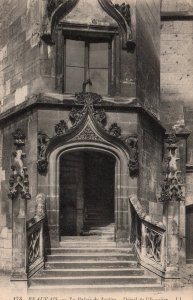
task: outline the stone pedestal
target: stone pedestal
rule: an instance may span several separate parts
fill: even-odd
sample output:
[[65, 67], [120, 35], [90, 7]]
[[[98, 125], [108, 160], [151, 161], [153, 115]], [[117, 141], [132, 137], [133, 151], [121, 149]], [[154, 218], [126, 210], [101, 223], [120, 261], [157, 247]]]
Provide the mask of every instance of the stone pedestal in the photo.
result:
[[20, 193], [17, 198], [13, 201], [13, 228], [12, 249], [12, 273], [11, 280], [14, 281], [24, 281], [27, 285], [27, 280], [26, 265], [27, 267], [26, 258], [27, 247], [26, 242], [26, 200], [21, 197]]
[[167, 215], [167, 246], [166, 265], [166, 269], [165, 278], [179, 278], [179, 222], [180, 206], [180, 202], [170, 202], [166, 204], [165, 203], [166, 207], [165, 211]]

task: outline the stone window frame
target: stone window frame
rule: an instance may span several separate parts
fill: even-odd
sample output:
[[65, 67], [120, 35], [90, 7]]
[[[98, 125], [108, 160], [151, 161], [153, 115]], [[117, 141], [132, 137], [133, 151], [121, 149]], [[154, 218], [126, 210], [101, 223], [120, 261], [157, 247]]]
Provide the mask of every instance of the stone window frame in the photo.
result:
[[120, 76], [121, 78], [120, 69], [120, 59], [121, 43], [119, 34], [118, 27], [108, 26], [91, 26], [91, 28], [86, 28], [83, 26], [64, 23], [59, 23], [56, 28], [55, 33], [56, 55], [56, 73], [55, 84], [56, 90], [60, 93], [69, 94], [65, 92], [65, 76], [64, 78], [65, 70], [65, 39], [76, 39], [86, 40], [90, 42], [96, 42], [101, 41], [106, 42], [110, 45], [109, 48], [109, 63], [108, 88], [108, 94], [104, 96], [113, 96], [119, 92], [120, 88]]

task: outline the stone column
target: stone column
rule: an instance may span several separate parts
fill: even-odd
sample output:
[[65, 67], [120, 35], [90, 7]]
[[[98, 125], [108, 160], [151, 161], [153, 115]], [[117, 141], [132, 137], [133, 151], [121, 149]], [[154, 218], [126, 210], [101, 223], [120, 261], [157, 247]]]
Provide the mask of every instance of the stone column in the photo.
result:
[[[180, 150], [181, 144], [181, 140], [177, 138], [176, 134], [171, 134], [173, 135], [168, 135], [165, 146], [165, 151], [166, 155], [165, 159], [166, 163], [165, 178], [162, 187], [161, 200], [164, 206], [164, 215], [163, 217], [165, 221], [167, 230], [166, 245], [166, 250], [165, 265], [166, 267], [165, 278], [167, 281], [166, 285], [169, 284], [175, 285], [179, 283], [175, 280], [180, 278], [180, 266], [182, 241], [185, 231], [184, 233], [185, 209], [184, 211], [185, 203], [184, 179], [183, 172], [181, 171], [183, 163], [185, 166], [185, 161], [181, 163], [181, 157], [183, 161], [184, 156]], [[176, 279], [170, 283], [169, 279]]]

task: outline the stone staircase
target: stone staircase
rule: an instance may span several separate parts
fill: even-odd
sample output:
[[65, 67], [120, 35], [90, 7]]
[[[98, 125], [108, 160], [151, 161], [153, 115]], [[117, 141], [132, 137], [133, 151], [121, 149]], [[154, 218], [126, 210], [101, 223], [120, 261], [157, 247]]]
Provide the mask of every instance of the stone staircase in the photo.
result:
[[112, 223], [107, 225], [101, 223], [95, 224], [89, 227], [88, 236], [83, 236], [63, 237], [60, 243], [60, 248], [51, 248], [51, 254], [47, 256], [47, 260], [45, 264], [45, 269], [35, 274], [30, 281], [30, 291], [35, 291], [50, 290], [59, 291], [88, 292], [94, 293], [98, 292], [133, 291], [161, 291], [163, 288], [155, 276], [146, 274], [144, 270], [138, 266], [136, 257], [131, 246], [124, 248], [118, 248], [113, 240], [114, 238], [114, 226]]
[[88, 206], [87, 204], [86, 213], [86, 217], [85, 215], [83, 234], [85, 236], [91, 236], [96, 235], [101, 237], [104, 236], [105, 238], [109, 238], [109, 240], [113, 240], [114, 234], [114, 228], [113, 217], [110, 213], [108, 209], [109, 208], [101, 207], [99, 204], [97, 208], [96, 205], [92, 203], [91, 202]]

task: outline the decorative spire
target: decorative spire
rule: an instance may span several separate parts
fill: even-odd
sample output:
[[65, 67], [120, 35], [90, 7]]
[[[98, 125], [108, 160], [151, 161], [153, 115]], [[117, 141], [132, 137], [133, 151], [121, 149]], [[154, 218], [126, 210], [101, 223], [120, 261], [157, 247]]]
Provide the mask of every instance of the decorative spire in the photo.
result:
[[171, 201], [182, 201], [184, 200], [183, 189], [183, 185], [181, 175], [181, 171], [180, 171], [178, 166], [178, 162], [180, 159], [178, 156], [178, 151], [177, 140], [176, 135], [173, 133], [168, 136], [168, 137], [166, 141], [166, 147], [167, 153], [165, 159], [166, 163], [165, 174], [165, 178], [163, 181], [161, 188], [161, 194], [160, 201], [164, 202]]
[[19, 128], [15, 130], [15, 131], [12, 135], [15, 141], [14, 144], [16, 146], [16, 150], [13, 153], [13, 162], [11, 167], [12, 171], [12, 175], [10, 177], [9, 183], [10, 187], [8, 197], [12, 200], [16, 199], [20, 193], [22, 198], [28, 199], [32, 198], [29, 192], [29, 180], [27, 172], [27, 168], [24, 165], [23, 160], [26, 156], [22, 149], [25, 145], [25, 135], [21, 128]]

